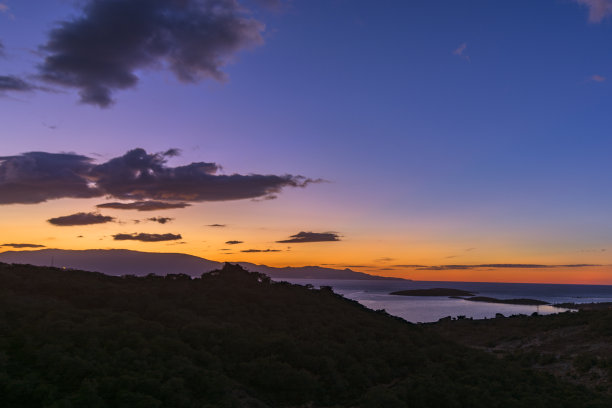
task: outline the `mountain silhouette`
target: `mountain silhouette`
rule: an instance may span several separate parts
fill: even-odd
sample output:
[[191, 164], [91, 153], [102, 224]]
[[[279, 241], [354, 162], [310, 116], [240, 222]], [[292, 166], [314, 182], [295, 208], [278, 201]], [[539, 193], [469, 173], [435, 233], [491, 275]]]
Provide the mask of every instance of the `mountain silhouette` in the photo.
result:
[[[181, 273], [198, 278], [202, 273], [221, 268], [223, 263], [191, 255], [178, 253], [164, 253], [146, 252], [118, 249], [67, 250], [55, 249], [43, 249], [31, 251], [8, 251], [0, 253], [0, 262], [10, 263], [29, 264], [39, 266], [52, 266], [100, 272], [109, 275], [116, 276], [127, 275], [144, 276], [152, 273], [158, 275], [166, 275], [170, 273]], [[275, 280], [292, 279], [341, 279], [366, 280], [399, 279], [371, 275], [346, 269], [335, 269], [316, 266], [290, 267], [279, 268], [244, 262], [237, 263], [250, 271], [264, 273]]]

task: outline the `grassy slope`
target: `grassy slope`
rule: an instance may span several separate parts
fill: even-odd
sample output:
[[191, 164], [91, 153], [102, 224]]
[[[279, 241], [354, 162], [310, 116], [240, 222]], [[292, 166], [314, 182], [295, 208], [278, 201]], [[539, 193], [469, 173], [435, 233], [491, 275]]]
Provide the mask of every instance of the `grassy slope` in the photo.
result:
[[500, 360], [486, 353], [456, 344], [433, 332], [363, 307], [324, 289], [316, 290], [294, 285], [271, 283], [261, 274], [250, 274], [234, 266], [194, 281], [184, 276], [137, 278], [120, 278], [85, 272], [38, 267], [0, 264], [0, 406], [13, 407], [380, 407], [608, 407], [612, 402], [604, 395], [560, 381], [547, 374], [534, 372], [515, 362]]
[[585, 385], [592, 389], [608, 392], [612, 391], [612, 309], [603, 305], [585, 305], [585, 310], [545, 316], [518, 316], [485, 320], [447, 320], [425, 326], [429, 332], [452, 338], [459, 343], [486, 351], [505, 361], [512, 361], [527, 367], [552, 374], [563, 380]]

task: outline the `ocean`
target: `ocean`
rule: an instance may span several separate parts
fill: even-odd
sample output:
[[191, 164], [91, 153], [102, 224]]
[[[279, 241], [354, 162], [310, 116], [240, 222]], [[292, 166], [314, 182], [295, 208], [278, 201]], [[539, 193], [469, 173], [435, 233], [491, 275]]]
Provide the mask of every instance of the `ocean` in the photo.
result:
[[501, 299], [522, 298], [537, 299], [553, 304], [570, 302], [577, 303], [587, 303], [612, 302], [612, 285], [533, 284], [513, 283], [453, 282], [427, 281], [365, 280], [332, 280], [310, 279], [290, 279], [291, 283], [304, 285], [311, 284], [316, 287], [331, 286], [335, 292], [356, 301], [373, 310], [384, 309], [388, 313], [414, 323], [434, 322], [448, 316], [455, 318], [459, 316], [477, 319], [494, 318], [498, 312], [506, 316], [523, 314], [530, 315], [535, 312], [542, 314], [549, 314], [563, 312], [568, 310], [547, 305], [543, 306], [513, 305], [475, 302], [445, 297], [420, 297], [389, 295], [390, 292], [409, 289], [450, 288], [466, 290], [478, 295]]

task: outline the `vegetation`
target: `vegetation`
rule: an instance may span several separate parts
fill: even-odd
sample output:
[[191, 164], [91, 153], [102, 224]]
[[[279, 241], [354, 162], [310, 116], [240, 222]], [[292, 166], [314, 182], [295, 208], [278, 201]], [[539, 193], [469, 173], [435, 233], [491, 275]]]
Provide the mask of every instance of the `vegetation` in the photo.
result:
[[580, 312], [568, 312], [551, 315], [516, 316], [484, 320], [460, 320], [442, 319], [437, 323], [422, 326], [429, 332], [452, 338], [463, 345], [483, 350], [509, 363], [518, 363], [524, 367], [552, 374], [560, 379], [587, 386], [594, 390], [612, 393], [612, 309], [610, 304], [576, 304], [575, 308], [581, 308]]
[[517, 361], [499, 359], [488, 353], [451, 342], [428, 328], [409, 324], [382, 311], [375, 312], [333, 293], [329, 288], [316, 289], [284, 283], [274, 283], [266, 276], [229, 265], [195, 279], [182, 274], [140, 277], [112, 277], [96, 273], [40, 267], [0, 264], [0, 407], [68, 408], [73, 407], [187, 407], [438, 407], [610, 407], [611, 401], [607, 395], [534, 371]]

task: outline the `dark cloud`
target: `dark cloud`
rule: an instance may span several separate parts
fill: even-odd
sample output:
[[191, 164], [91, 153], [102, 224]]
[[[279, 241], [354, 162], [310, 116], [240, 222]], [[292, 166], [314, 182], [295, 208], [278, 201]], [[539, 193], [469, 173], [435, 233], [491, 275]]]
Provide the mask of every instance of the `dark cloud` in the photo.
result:
[[21, 243], [7, 243], [0, 245], [1, 246], [5, 247], [20, 248], [42, 248], [46, 246], [44, 245], [35, 244]]
[[89, 225], [106, 223], [114, 221], [114, 217], [106, 216], [96, 213], [85, 213], [81, 212], [75, 214], [53, 218], [46, 220], [50, 223], [57, 226], [74, 226]]
[[188, 207], [190, 204], [183, 202], [177, 202], [147, 201], [136, 201], [128, 203], [112, 202], [99, 204], [95, 207], [100, 208], [106, 208], [126, 210], [149, 211], [163, 210], [170, 209], [179, 209]]
[[5, 55], [5, 48], [4, 44], [2, 40], [0, 40], [0, 57], [4, 57]]
[[209, 227], [222, 228], [228, 226], [225, 224], [208, 224], [207, 226]]
[[229, 240], [231, 241], [226, 241], [225, 244], [231, 245], [242, 244], [243, 242], [244, 241], [233, 240]]
[[283, 187], [303, 187], [318, 180], [307, 179], [301, 176], [283, 175], [285, 176], [248, 174], [217, 175], [218, 165], [214, 163], [199, 162], [173, 168], [165, 166], [165, 156], [158, 154], [148, 154], [142, 149], [134, 149], [123, 156], [112, 159], [106, 163], [94, 167], [90, 175], [96, 180], [97, 184], [106, 194], [125, 199], [153, 199], [187, 201], [222, 201], [262, 197], [279, 192]]
[[320, 233], [310, 232], [306, 232], [302, 231], [297, 234], [293, 235], [288, 239], [275, 242], [280, 243], [302, 243], [319, 242], [323, 242], [340, 241], [340, 237], [338, 234], [331, 232]]
[[[34, 85], [16, 76], [8, 75], [0, 75], [0, 93], [6, 91], [28, 92], [37, 89]], [[0, 49], [0, 56], [3, 55], [1, 47]]]
[[241, 250], [240, 252], [247, 253], [257, 253], [274, 252], [281, 252], [281, 250], [275, 249], [267, 249], [263, 250], [255, 249], [249, 249], [245, 250]]
[[83, 198], [105, 196], [126, 200], [136, 200], [137, 204], [106, 203], [98, 206], [102, 208], [131, 208], [143, 210], [151, 208], [151, 203], [139, 204], [148, 200], [178, 201], [180, 206], [185, 206], [184, 202], [223, 201], [262, 197], [280, 192], [284, 187], [304, 187], [311, 183], [320, 181], [292, 175], [217, 175], [218, 164], [201, 162], [177, 167], [167, 167], [164, 153], [148, 154], [144, 149], [134, 149], [121, 156], [99, 165], [93, 164], [91, 158], [70, 153], [60, 154], [33, 152], [15, 156], [0, 157], [0, 204], [27, 203], [38, 203], [57, 198]]
[[153, 218], [149, 218], [146, 220], [156, 222], [161, 224], [165, 224], [175, 219], [167, 217], [151, 217]]
[[84, 3], [82, 15], [74, 19], [62, 22], [51, 32], [47, 43], [41, 49], [48, 54], [40, 68], [41, 77], [48, 82], [79, 89], [81, 102], [106, 107], [113, 103], [112, 95], [115, 91], [135, 87], [139, 79], [136, 72], [146, 69], [168, 68], [180, 82], [194, 83], [206, 78], [224, 80], [226, 75], [220, 70], [237, 51], [263, 43], [264, 24], [249, 17], [247, 11], [235, 0], [110, 0], [104, 1], [90, 0]]
[[379, 263], [384, 262], [390, 262], [395, 260], [395, 258], [386, 257], [382, 257], [377, 259], [376, 259], [373, 261]]
[[179, 234], [173, 234], [169, 233], [165, 234], [136, 233], [135, 233], [130, 234], [117, 234], [113, 235], [114, 240], [120, 241], [123, 240], [132, 240], [146, 242], [152, 242], [169, 241], [182, 239], [182, 236]]
[[92, 159], [87, 157], [74, 154], [56, 154], [40, 152], [31, 152], [16, 156], [10, 156], [0, 157], [0, 204], [9, 204], [18, 203], [27, 204], [40, 203], [51, 199], [66, 198], [86, 198], [99, 196], [104, 193], [97, 188], [91, 186], [87, 176], [92, 167]]
[[415, 268], [418, 270], [430, 270], [434, 271], [449, 270], [460, 270], [471, 269], [475, 267], [476, 266], [460, 265], [444, 265], [440, 266], [430, 266]]

